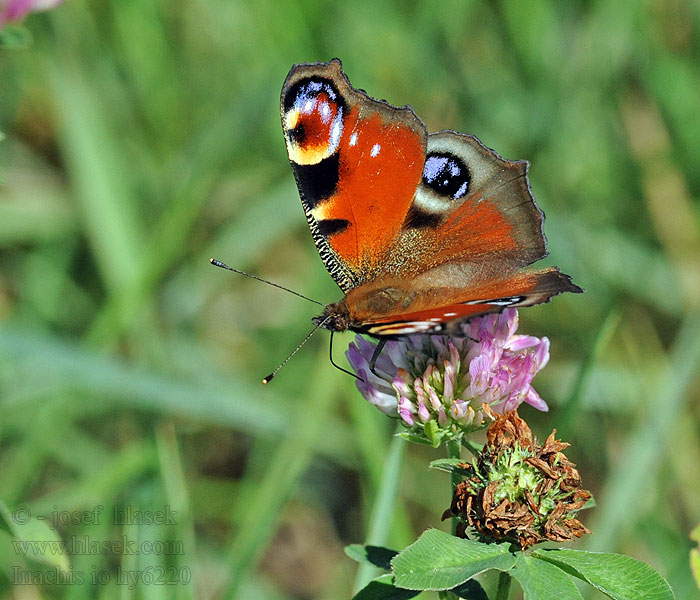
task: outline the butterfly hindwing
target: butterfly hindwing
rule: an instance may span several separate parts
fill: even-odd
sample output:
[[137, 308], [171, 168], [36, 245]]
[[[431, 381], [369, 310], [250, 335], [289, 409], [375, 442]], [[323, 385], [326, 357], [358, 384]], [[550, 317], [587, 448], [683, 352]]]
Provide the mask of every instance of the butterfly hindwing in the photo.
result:
[[[444, 131], [429, 136], [428, 153], [423, 181], [416, 194], [415, 207], [429, 190], [435, 197], [438, 193], [426, 185], [429, 163], [432, 156], [448, 156], [459, 163], [462, 171], [468, 173], [469, 185], [458, 203], [442, 212], [442, 219], [431, 233], [440, 251], [440, 260], [475, 260], [499, 258], [524, 266], [546, 256], [547, 252], [543, 228], [544, 216], [532, 196], [527, 176], [529, 165], [526, 161], [511, 161], [504, 159], [473, 136]], [[466, 177], [460, 175], [458, 182]]]
[[[581, 288], [572, 283], [570, 278], [554, 267], [537, 271], [520, 271], [502, 279], [494, 279], [470, 290], [471, 300], [465, 300], [463, 290], [456, 288], [440, 288], [418, 289], [412, 302], [395, 303], [392, 309], [384, 312], [370, 308], [376, 302], [368, 297], [360, 299], [359, 293], [349, 301], [354, 308], [369, 308], [366, 314], [353, 313], [358, 322], [364, 324], [355, 330], [377, 336], [388, 336], [415, 333], [458, 333], [454, 325], [476, 316], [510, 307], [526, 307], [549, 301], [551, 297], [564, 291], [581, 292]], [[398, 312], [399, 304], [405, 304], [404, 312]], [[370, 297], [377, 298], [376, 293], [370, 292]]]
[[462, 287], [482, 278], [491, 278], [504, 270], [514, 270], [535, 262], [547, 254], [546, 243], [542, 229], [544, 216], [532, 197], [527, 177], [528, 163], [524, 161], [508, 161], [483, 145], [477, 138], [449, 131], [429, 135], [426, 159], [421, 182], [417, 188], [399, 239], [395, 245], [396, 253], [386, 262], [384, 274], [413, 278], [418, 274], [449, 263], [461, 263]]

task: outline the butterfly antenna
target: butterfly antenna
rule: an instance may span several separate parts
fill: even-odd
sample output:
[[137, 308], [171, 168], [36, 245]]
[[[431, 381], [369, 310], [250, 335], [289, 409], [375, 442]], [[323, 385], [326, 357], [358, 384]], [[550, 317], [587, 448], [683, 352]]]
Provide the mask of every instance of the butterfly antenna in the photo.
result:
[[284, 367], [287, 363], [303, 346], [316, 332], [320, 328], [323, 326], [330, 317], [328, 317], [314, 326], [312, 331], [306, 335], [306, 336], [284, 361], [282, 361], [274, 371], [267, 376], [262, 379], [262, 383], [266, 384], [270, 382], [282, 367]]
[[223, 262], [213, 258], [210, 258], [210, 263], [215, 266], [225, 269], [229, 271], [241, 274], [245, 276], [262, 282], [286, 291], [301, 298], [321, 306], [325, 306], [324, 304], [283, 286], [272, 282], [257, 276], [231, 267]]

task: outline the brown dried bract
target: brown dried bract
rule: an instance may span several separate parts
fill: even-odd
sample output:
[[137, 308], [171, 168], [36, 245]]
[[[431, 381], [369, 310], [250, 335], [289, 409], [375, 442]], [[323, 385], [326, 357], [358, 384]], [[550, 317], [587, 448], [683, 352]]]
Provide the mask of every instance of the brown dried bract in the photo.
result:
[[[567, 541], [591, 532], [574, 516], [592, 496], [583, 488], [579, 473], [562, 452], [569, 444], [556, 439], [554, 430], [542, 446], [537, 444], [527, 423], [513, 411], [498, 416], [485, 404], [483, 409], [494, 421], [487, 433], [487, 444], [474, 465], [463, 463], [459, 465], [474, 474], [456, 486], [451, 506], [443, 515], [443, 519], [455, 516], [461, 518], [456, 534], [465, 537], [468, 526], [477, 530], [483, 538], [491, 540], [509, 540], [517, 543], [524, 549], [544, 540]], [[499, 468], [499, 459], [516, 452], [523, 457], [522, 462], [532, 468], [537, 482], [534, 490], [524, 489], [517, 500], [504, 499], [497, 501], [500, 480], [491, 480], [490, 473]]]

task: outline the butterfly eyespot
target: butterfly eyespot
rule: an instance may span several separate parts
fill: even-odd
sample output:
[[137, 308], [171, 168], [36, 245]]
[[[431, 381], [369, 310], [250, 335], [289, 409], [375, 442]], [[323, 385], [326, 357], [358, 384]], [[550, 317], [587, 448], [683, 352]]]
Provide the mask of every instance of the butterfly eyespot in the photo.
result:
[[331, 156], [337, 151], [342, 134], [343, 126], [344, 104], [333, 83], [323, 78], [308, 78], [300, 81], [290, 88], [284, 99], [284, 132], [290, 160], [300, 165], [314, 165]]
[[430, 153], [426, 159], [422, 177], [423, 183], [439, 194], [449, 197], [454, 200], [462, 198], [468, 191], [471, 178], [470, 172], [462, 160], [450, 153]]

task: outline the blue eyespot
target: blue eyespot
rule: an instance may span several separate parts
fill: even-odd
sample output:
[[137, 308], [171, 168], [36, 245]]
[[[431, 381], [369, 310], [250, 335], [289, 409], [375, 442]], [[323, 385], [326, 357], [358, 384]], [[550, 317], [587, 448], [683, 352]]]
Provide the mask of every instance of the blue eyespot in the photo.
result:
[[461, 198], [468, 192], [471, 176], [469, 171], [463, 161], [450, 153], [432, 153], [427, 156], [422, 177], [423, 183], [439, 194], [449, 197], [454, 200]]

